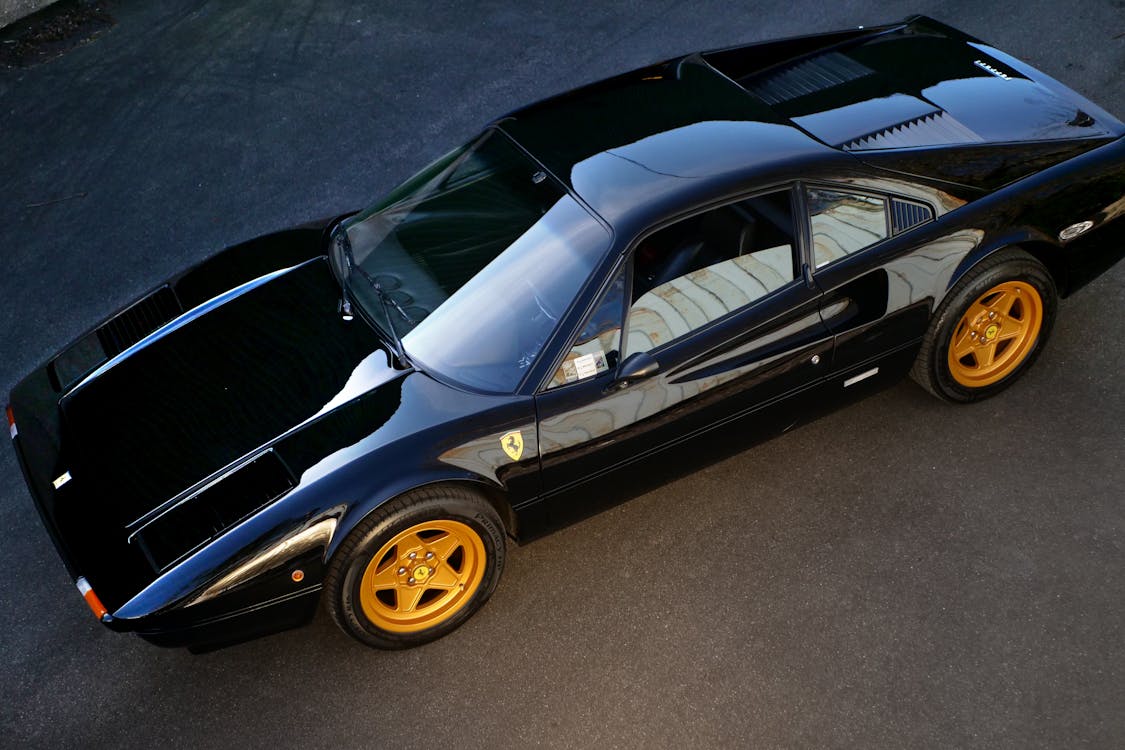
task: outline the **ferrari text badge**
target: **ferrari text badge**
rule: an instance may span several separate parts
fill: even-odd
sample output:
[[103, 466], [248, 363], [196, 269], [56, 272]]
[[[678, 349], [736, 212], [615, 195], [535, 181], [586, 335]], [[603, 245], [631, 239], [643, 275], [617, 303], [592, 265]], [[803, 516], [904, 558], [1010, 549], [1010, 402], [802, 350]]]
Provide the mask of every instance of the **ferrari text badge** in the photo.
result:
[[505, 453], [514, 461], [518, 461], [521, 457], [523, 452], [524, 444], [521, 431], [517, 430], [506, 434], [500, 438], [501, 445]]

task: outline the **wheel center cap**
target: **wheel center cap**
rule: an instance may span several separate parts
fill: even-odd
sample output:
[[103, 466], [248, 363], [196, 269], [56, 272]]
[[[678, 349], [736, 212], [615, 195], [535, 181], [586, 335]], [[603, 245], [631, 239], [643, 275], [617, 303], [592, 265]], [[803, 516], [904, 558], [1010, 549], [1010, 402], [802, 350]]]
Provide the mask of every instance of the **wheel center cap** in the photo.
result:
[[417, 582], [425, 581], [429, 576], [431, 572], [429, 568], [423, 565], [419, 565], [413, 571], [413, 577]]
[[984, 332], [984, 339], [991, 341], [998, 335], [999, 327], [995, 322], [987, 326]]

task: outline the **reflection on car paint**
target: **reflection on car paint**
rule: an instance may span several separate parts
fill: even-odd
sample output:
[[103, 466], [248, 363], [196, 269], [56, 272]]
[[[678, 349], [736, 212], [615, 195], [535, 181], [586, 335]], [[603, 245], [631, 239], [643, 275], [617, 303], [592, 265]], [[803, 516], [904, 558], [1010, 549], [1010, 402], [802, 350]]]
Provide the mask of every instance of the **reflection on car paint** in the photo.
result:
[[739, 388], [751, 388], [768, 378], [777, 376], [779, 366], [784, 367], [793, 359], [790, 352], [762, 353], [785, 339], [821, 326], [820, 314], [814, 312], [771, 331], [761, 338], [757, 338], [652, 380], [639, 383], [634, 387], [611, 394], [588, 406], [544, 419], [540, 423], [542, 447], [544, 455], [563, 450], [611, 435], [624, 427], [638, 425], [725, 384], [740, 379]]
[[310, 419], [314, 419], [335, 409], [351, 400], [377, 388], [402, 373], [391, 366], [389, 352], [378, 348], [358, 363], [341, 390], [334, 396]]
[[[538, 458], [540, 447], [535, 422], [528, 422], [503, 433], [493, 433], [477, 437], [470, 441], [451, 448], [440, 454], [439, 461], [488, 476], [495, 476], [498, 469], [515, 461], [526, 461]], [[518, 433], [519, 439], [518, 449], [512, 442], [511, 438]], [[512, 455], [509, 450], [517, 455]]]
[[888, 310], [894, 311], [928, 299], [933, 299], [940, 290], [946, 288], [961, 259], [979, 245], [984, 235], [983, 229], [964, 229], [956, 231], [927, 243], [908, 255], [903, 255], [888, 262], [885, 267], [889, 277]]
[[346, 505], [338, 505], [324, 512], [321, 517], [290, 533], [280, 540], [253, 554], [244, 562], [238, 564], [184, 603], [185, 607], [195, 606], [235, 589], [240, 585], [264, 573], [287, 564], [311, 550], [321, 550], [327, 547], [335, 531], [339, 519], [346, 509]]

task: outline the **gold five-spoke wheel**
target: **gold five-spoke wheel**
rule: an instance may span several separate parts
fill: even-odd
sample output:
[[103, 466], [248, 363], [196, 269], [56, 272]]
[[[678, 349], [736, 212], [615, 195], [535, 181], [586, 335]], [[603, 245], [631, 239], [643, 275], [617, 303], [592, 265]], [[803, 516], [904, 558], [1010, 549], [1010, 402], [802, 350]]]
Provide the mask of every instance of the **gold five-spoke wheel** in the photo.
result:
[[1033, 348], [1039, 335], [1043, 320], [1044, 304], [1036, 288], [1025, 281], [1004, 281], [991, 288], [970, 305], [953, 330], [948, 349], [948, 365], [950, 373], [956, 382], [965, 387], [984, 387], [1000, 381], [1015, 371]]
[[360, 603], [363, 612], [373, 625], [387, 631], [405, 633], [421, 631], [444, 622], [472, 599], [484, 576], [486, 561], [485, 546], [480, 536], [466, 524], [454, 520], [437, 519], [416, 524], [396, 534], [378, 550], [365, 569], [360, 586]]

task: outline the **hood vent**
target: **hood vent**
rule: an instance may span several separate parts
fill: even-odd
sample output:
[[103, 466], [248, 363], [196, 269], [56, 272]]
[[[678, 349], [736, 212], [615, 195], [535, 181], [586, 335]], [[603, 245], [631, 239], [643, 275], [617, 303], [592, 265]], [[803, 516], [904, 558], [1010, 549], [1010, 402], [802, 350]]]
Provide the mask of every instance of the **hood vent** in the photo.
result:
[[838, 51], [816, 56], [797, 63], [771, 71], [759, 76], [753, 76], [739, 81], [744, 87], [771, 105], [789, 101], [871, 75], [875, 72]]
[[136, 343], [180, 314], [182, 309], [174, 293], [169, 286], [165, 285], [143, 298], [121, 313], [108, 321], [96, 331], [107, 357], [112, 358]]
[[838, 146], [846, 151], [855, 151], [904, 148], [983, 142], [981, 137], [944, 111], [935, 111], [848, 141]]
[[70, 346], [49, 363], [48, 372], [54, 391], [61, 392], [67, 390], [87, 374], [111, 358], [125, 350], [179, 315], [183, 310], [175, 294], [169, 286], [165, 285], [140, 300]]

